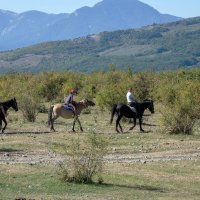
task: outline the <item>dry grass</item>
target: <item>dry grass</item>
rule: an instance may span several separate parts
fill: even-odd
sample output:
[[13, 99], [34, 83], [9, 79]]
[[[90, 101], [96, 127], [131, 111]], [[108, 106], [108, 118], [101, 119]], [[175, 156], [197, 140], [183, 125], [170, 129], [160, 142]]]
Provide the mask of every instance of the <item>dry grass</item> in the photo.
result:
[[[198, 199], [200, 195], [199, 189], [200, 185], [200, 162], [199, 157], [190, 158], [190, 154], [200, 152], [200, 135], [198, 131], [193, 135], [169, 135], [165, 134], [160, 131], [159, 120], [160, 118], [158, 113], [145, 119], [145, 123], [150, 125], [144, 125], [145, 133], [140, 133], [138, 127], [131, 132], [120, 134], [115, 133], [114, 124], [110, 127], [109, 122], [110, 115], [107, 111], [103, 113], [94, 108], [91, 114], [80, 117], [84, 131], [82, 134], [78, 128], [76, 133], [71, 133], [72, 120], [68, 120], [58, 119], [55, 125], [57, 132], [50, 132], [46, 124], [47, 114], [39, 114], [35, 123], [24, 122], [21, 117], [21, 113], [10, 113], [9, 117], [16, 120], [8, 121], [8, 128], [5, 134], [0, 136], [0, 174], [1, 178], [0, 183], [0, 192], [3, 196], [0, 199], [12, 200], [17, 197], [23, 196], [29, 199], [43, 199], [47, 200], [66, 199], [108, 199], [113, 200], [120, 199], [140, 199], [144, 200], [155, 199], [165, 200], [178, 199], [185, 200]], [[82, 138], [87, 132], [94, 132], [98, 134], [103, 134], [109, 141], [109, 152], [115, 159], [119, 155], [126, 155], [131, 154], [134, 158], [139, 155], [156, 155], [162, 157], [173, 155], [188, 155], [187, 159], [173, 160], [162, 160], [146, 162], [141, 162], [121, 163], [116, 160], [112, 162], [106, 162], [103, 175], [104, 185], [81, 185], [67, 184], [60, 181], [57, 175], [56, 159], [59, 159], [63, 152], [63, 147], [67, 147], [70, 143], [71, 139]], [[12, 163], [11, 161], [17, 159], [23, 159], [27, 160], [31, 158], [40, 159], [39, 162]], [[122, 124], [127, 131], [130, 125], [125, 121]], [[1, 162], [4, 158], [8, 162]]]

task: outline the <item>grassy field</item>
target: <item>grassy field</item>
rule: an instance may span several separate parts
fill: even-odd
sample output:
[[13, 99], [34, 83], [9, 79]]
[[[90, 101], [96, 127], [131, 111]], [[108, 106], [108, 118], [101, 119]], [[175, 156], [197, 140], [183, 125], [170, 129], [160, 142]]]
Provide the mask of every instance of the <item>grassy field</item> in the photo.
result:
[[[85, 132], [81, 133], [77, 126], [77, 133], [71, 133], [72, 120], [68, 120], [58, 119], [55, 125], [56, 132], [50, 132], [48, 127], [46, 126], [47, 114], [39, 114], [35, 123], [24, 122], [20, 112], [16, 113], [10, 112], [7, 133], [0, 136], [0, 200], [29, 199], [42, 200], [85, 199], [128, 200], [136, 199], [145, 200], [150, 199], [169, 200], [173, 199], [188, 200], [198, 200], [200, 197], [200, 136], [198, 126], [194, 135], [169, 135], [162, 132], [160, 124], [160, 116], [158, 112], [145, 118], [144, 133], [139, 132], [138, 126], [131, 132], [126, 132], [123, 134], [117, 134], [114, 130], [114, 125], [109, 125], [110, 114], [107, 112], [101, 112], [95, 108], [90, 114], [83, 114], [80, 118]], [[63, 182], [59, 179], [57, 165], [63, 155], [63, 147], [67, 147], [74, 138], [82, 139], [87, 132], [94, 132], [97, 134], [101, 134], [109, 140], [108, 157], [105, 161], [103, 176], [104, 183], [100, 185], [98, 184], [71, 184]], [[125, 120], [122, 125], [126, 131], [130, 125]], [[124, 159], [119, 159], [121, 155]]]

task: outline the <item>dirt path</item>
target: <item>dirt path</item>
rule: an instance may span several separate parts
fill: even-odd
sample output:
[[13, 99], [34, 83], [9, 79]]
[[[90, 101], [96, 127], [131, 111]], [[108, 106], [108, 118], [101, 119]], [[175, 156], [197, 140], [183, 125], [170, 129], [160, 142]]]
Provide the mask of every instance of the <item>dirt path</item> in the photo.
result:
[[[157, 162], [173, 161], [186, 160], [200, 160], [200, 150], [195, 150], [173, 151], [147, 153], [121, 154], [115, 153], [105, 156], [105, 161], [111, 163], [136, 163]], [[0, 152], [0, 164], [28, 164], [32, 165], [40, 163], [43, 164], [52, 164], [54, 165], [60, 162], [64, 161], [64, 156], [50, 152], [47, 154], [37, 154], [29, 152], [13, 152], [9, 153], [5, 152]]]
[[145, 153], [127, 154], [118, 154], [110, 155], [106, 156], [106, 160], [110, 162], [114, 162], [129, 163], [133, 163], [140, 162], [144, 163], [149, 162], [168, 161], [188, 160], [200, 160], [200, 152], [198, 149], [197, 151], [177, 152], [163, 152]]

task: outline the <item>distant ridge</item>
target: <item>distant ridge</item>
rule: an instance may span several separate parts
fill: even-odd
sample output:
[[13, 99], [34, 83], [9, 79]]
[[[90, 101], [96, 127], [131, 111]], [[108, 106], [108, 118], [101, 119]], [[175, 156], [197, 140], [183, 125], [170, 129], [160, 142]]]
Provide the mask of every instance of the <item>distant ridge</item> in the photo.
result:
[[8, 11], [0, 10], [0, 51], [24, 47], [30, 45], [48, 41], [52, 41], [70, 39], [76, 38], [105, 31], [110, 31], [127, 29], [132, 28], [138, 28], [155, 23], [165, 23], [180, 20], [181, 18], [165, 14], [161, 14], [156, 10], [150, 6], [137, 0], [104, 0], [98, 3], [93, 7], [83, 7], [70, 14], [48, 14], [37, 11], [29, 11], [19, 14]]
[[35, 45], [28, 47], [6, 52], [0, 52], [0, 73], [28, 72], [37, 73], [43, 71], [59, 71], [66, 70], [83, 72], [104, 71], [109, 70], [109, 66], [113, 66], [117, 69], [123, 70], [132, 69], [133, 71], [150, 70], [170, 70], [182, 68], [200, 67], [200, 17], [196, 17], [166, 24], [155, 24], [138, 29], [132, 29], [109, 32], [103, 32], [72, 40], [49, 42]]

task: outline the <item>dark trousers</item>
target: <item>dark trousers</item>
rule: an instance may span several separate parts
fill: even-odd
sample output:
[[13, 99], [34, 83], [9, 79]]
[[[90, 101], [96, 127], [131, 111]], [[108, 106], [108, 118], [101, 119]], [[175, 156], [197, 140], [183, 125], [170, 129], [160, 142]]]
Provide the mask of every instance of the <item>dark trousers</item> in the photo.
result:
[[127, 104], [131, 107], [135, 107], [136, 109], [136, 104], [138, 103], [134, 102], [130, 102]]

